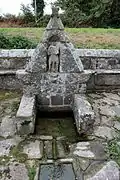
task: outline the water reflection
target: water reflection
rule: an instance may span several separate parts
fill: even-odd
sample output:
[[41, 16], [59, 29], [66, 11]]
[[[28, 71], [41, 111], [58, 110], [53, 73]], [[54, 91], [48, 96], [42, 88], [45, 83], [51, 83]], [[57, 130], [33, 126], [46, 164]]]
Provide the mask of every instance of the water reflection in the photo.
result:
[[41, 165], [40, 172], [39, 180], [75, 180], [75, 176], [73, 170], [72, 164], [52, 164], [48, 165]]

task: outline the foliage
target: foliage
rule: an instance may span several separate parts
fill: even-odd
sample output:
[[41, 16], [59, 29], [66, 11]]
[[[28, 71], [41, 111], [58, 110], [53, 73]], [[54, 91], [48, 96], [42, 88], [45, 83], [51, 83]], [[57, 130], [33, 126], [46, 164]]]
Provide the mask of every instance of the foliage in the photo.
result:
[[33, 165], [33, 167], [29, 167], [28, 170], [29, 180], [34, 180], [36, 173], [36, 169]]
[[6, 37], [4, 35], [0, 34], [0, 48], [3, 49], [7, 49], [8, 48], [9, 50], [10, 46], [10, 40]]
[[24, 153], [22, 151], [20, 146], [18, 146], [20, 145], [13, 147], [10, 152], [10, 155], [17, 159], [20, 163], [23, 163], [27, 160], [28, 156]]
[[21, 9], [23, 13], [22, 19], [23, 18], [25, 24], [33, 23], [35, 19], [30, 6], [28, 5], [25, 6], [24, 4], [21, 4]]
[[49, 21], [50, 17], [50, 15], [45, 15], [41, 17], [40, 18], [37, 24], [37, 27], [46, 27]]
[[0, 49], [26, 49], [35, 48], [36, 44], [32, 42], [26, 38], [21, 36], [18, 36], [8, 37], [2, 34], [0, 34]]
[[87, 1], [81, 0], [57, 0], [57, 2], [56, 4], [65, 11], [64, 15], [67, 20], [68, 24], [66, 24], [70, 27], [79, 27], [82, 25], [86, 26], [84, 25], [95, 27], [108, 27], [106, 26], [116, 27], [120, 26], [120, 1], [116, 0], [85, 0]]
[[43, 16], [44, 10], [45, 5], [44, 0], [36, 0], [36, 13], [35, 10], [35, 0], [32, 0], [32, 7], [34, 8], [34, 12], [35, 12], [38, 18], [39, 18]]
[[[65, 28], [65, 30], [69, 37], [71, 41], [75, 46], [77, 48], [85, 48], [107, 49], [120, 49], [120, 29], [105, 28]], [[28, 39], [33, 43], [30, 44], [34, 44], [34, 46], [39, 43], [43, 36], [44, 28], [0, 28], [0, 34], [2, 33], [5, 37], [22, 36]], [[1, 40], [0, 42], [1, 44]]]
[[119, 142], [120, 139], [115, 139], [108, 142], [108, 147], [106, 149], [107, 154], [110, 159], [115, 160], [118, 164], [120, 167], [120, 140]]

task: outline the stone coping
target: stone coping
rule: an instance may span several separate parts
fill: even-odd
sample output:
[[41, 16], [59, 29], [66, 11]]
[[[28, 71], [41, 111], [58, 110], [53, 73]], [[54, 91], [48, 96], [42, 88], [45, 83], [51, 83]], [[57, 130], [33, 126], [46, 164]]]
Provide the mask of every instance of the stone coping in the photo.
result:
[[[107, 58], [114, 57], [120, 57], [120, 50], [116, 50], [100, 49], [76, 49], [76, 51], [79, 55], [81, 57], [99, 57], [103, 58], [102, 57], [106, 58], [109, 57]], [[8, 58], [20, 57], [22, 58], [31, 57], [34, 51], [34, 49], [13, 49], [7, 50], [1, 49], [0, 52], [0, 58], [10, 57]]]
[[27, 49], [29, 50], [25, 49], [15, 49], [5, 50], [1, 49], [0, 52], [0, 58], [11, 57], [9, 58], [19, 57], [26, 58], [27, 57], [31, 57], [31, 56], [34, 51], [34, 49]]
[[115, 50], [101, 49], [76, 49], [76, 51], [79, 55], [81, 57], [99, 57], [104, 58], [102, 57], [106, 58], [109, 57], [107, 58], [114, 57], [120, 57], [120, 50]]
[[[83, 71], [85, 72], [81, 73], [81, 75], [84, 74], [86, 75], [87, 74], [120, 74], [120, 70], [115, 70], [117, 69], [113, 70], [85, 70]], [[24, 73], [22, 74], [26, 73], [25, 70], [25, 69], [20, 69], [22, 70], [0, 70], [0, 75], [8, 75], [13, 74]], [[78, 74], [80, 73], [70, 73], [73, 74]], [[41, 73], [44, 74], [46, 73]]]
[[16, 70], [0, 70], [0, 76], [5, 75], [16, 75]]

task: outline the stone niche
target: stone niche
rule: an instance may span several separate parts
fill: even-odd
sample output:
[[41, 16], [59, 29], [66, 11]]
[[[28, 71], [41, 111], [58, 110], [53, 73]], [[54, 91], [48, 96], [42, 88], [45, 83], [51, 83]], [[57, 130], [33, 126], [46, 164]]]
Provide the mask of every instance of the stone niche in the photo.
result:
[[[64, 31], [64, 27], [59, 16], [57, 8], [53, 7], [52, 12], [51, 18], [48, 24], [44, 33], [42, 41], [38, 45], [33, 54], [25, 70], [19, 71], [17, 73], [18, 78], [20, 79], [23, 85], [23, 90], [24, 96], [20, 103], [28, 101], [30, 105], [26, 105], [26, 103], [21, 104], [17, 114], [19, 125], [19, 129], [21, 128], [20, 119], [24, 119], [22, 113], [24, 106], [26, 110], [30, 116], [29, 116], [26, 123], [22, 122], [23, 125], [25, 125], [25, 130], [29, 123], [30, 125], [30, 131], [33, 132], [35, 120], [35, 113], [34, 109], [47, 111], [50, 110], [54, 111], [57, 110], [73, 110], [75, 114], [77, 113], [76, 117], [76, 121], [80, 121], [81, 114], [77, 115], [82, 110], [78, 107], [74, 108], [74, 102], [75, 104], [74, 98], [75, 94], [81, 94], [82, 97], [86, 91], [86, 84], [90, 77], [91, 72], [87, 71], [88, 72], [84, 71], [83, 65], [76, 50], [73, 45], [69, 40]], [[76, 122], [78, 125], [78, 132], [81, 128], [80, 123]], [[81, 105], [83, 99], [76, 104]], [[26, 113], [23, 113], [27, 117]], [[88, 116], [87, 119], [91, 119]], [[85, 118], [85, 112], [84, 115]], [[80, 95], [79, 98], [80, 100]], [[30, 104], [31, 101], [31, 106]], [[93, 118], [92, 121], [93, 123]]]

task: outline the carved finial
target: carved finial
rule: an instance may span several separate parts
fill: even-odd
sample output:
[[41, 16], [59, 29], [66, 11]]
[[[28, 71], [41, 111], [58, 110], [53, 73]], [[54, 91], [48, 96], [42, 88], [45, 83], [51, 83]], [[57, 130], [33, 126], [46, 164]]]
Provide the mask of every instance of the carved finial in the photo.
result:
[[59, 17], [59, 8], [55, 7], [57, 6], [52, 6], [52, 17]]

